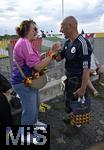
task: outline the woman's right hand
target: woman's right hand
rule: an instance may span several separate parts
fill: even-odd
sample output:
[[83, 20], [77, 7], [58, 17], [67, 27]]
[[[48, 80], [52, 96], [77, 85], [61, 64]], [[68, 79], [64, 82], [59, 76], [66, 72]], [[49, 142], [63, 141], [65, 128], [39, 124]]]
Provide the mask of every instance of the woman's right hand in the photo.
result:
[[55, 52], [60, 50], [61, 48], [61, 44], [60, 43], [57, 43], [53, 44], [51, 49], [54, 54]]

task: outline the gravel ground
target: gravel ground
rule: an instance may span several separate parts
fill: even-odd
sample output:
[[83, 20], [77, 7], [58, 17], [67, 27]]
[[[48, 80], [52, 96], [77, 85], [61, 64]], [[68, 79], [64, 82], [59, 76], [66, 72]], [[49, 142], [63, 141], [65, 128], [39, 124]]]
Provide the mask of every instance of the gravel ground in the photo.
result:
[[[101, 142], [104, 142], [104, 98], [98, 98], [100, 97], [93, 98], [95, 97], [91, 96], [92, 104], [92, 118], [90, 124], [85, 125], [79, 128], [76, 128], [69, 125], [65, 125], [62, 120], [63, 116], [65, 116], [66, 115], [64, 111], [64, 99], [61, 95], [61, 97], [57, 97], [57, 98], [48, 102], [47, 104], [51, 105], [51, 109], [46, 111], [45, 113], [40, 113], [40, 120], [48, 124], [50, 124], [50, 150], [59, 150], [57, 149], [64, 150], [88, 150], [91, 145]], [[103, 94], [102, 90], [104, 89], [100, 89], [100, 90]], [[104, 150], [104, 149], [98, 149], [100, 150]]]

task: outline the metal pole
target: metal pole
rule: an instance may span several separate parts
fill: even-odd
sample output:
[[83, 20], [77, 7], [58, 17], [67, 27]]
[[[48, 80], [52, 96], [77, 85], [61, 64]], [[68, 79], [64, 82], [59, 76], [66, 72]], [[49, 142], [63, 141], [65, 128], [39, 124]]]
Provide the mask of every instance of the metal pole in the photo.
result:
[[64, 18], [64, 0], [62, 0], [62, 21]]

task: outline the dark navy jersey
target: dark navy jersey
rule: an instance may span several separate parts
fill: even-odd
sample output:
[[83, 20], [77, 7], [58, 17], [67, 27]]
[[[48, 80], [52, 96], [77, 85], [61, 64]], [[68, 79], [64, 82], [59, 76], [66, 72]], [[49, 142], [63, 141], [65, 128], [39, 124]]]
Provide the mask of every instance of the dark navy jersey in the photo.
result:
[[66, 75], [69, 74], [71, 76], [78, 75], [82, 75], [84, 67], [85, 68], [90, 68], [91, 57], [92, 49], [90, 42], [81, 35], [80, 35], [73, 41], [75, 42], [70, 42], [70, 40], [68, 40], [66, 41], [62, 50], [60, 53], [61, 54], [61, 58], [64, 59], [64, 58], [66, 59], [65, 64]]

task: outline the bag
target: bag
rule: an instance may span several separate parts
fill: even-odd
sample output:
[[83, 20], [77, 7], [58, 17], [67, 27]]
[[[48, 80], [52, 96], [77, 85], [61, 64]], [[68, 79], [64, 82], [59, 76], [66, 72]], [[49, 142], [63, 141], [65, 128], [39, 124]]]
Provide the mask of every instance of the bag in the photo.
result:
[[71, 118], [71, 125], [80, 125], [84, 124], [89, 123], [91, 115], [91, 104], [89, 99], [85, 99], [84, 95], [81, 99], [80, 96], [77, 101], [71, 101], [70, 106], [72, 111]]
[[18, 109], [22, 108], [21, 107], [21, 104], [20, 99], [17, 93], [12, 89], [8, 90], [7, 92], [3, 93], [2, 94], [6, 96], [7, 99], [9, 104], [10, 104], [11, 108]]
[[0, 75], [0, 93], [6, 92], [7, 91], [12, 88], [12, 87], [8, 80], [1, 74]]
[[44, 87], [45, 86], [47, 82], [47, 78], [46, 74], [42, 71], [41, 72], [36, 72], [36, 75], [38, 73], [38, 77], [37, 77], [33, 79], [31, 78], [33, 77], [26, 77], [23, 71], [19, 65], [18, 64], [16, 60], [15, 60], [17, 67], [21, 75], [24, 79], [24, 85], [29, 87], [34, 90], [36, 89], [40, 89]]
[[21, 109], [22, 106], [21, 105], [20, 98], [17, 93], [13, 90], [11, 93], [11, 97], [10, 104], [14, 109]]
[[1, 74], [0, 75], [0, 94], [6, 97], [7, 100], [10, 105], [11, 109], [14, 108], [16, 110], [20, 109], [21, 107], [20, 99], [17, 95], [17, 93], [13, 90], [11, 85], [9, 81]]
[[30, 84], [30, 87], [33, 89], [39, 89], [43, 88], [46, 84], [47, 83], [47, 79], [46, 74], [44, 74], [40, 76], [39, 77], [38, 79], [34, 79], [32, 80], [32, 84]]
[[0, 126], [3, 125], [9, 125], [9, 126], [13, 125], [14, 121], [13, 123], [13, 119], [11, 111], [10, 106], [7, 100], [6, 96], [1, 93], [0, 94]]
[[46, 84], [47, 82], [47, 78], [46, 74], [41, 74], [43, 75], [39, 75], [38, 78], [31, 79], [33, 78], [31, 77], [25, 77], [24, 80], [24, 85], [28, 87], [29, 87], [34, 90], [43, 88]]

